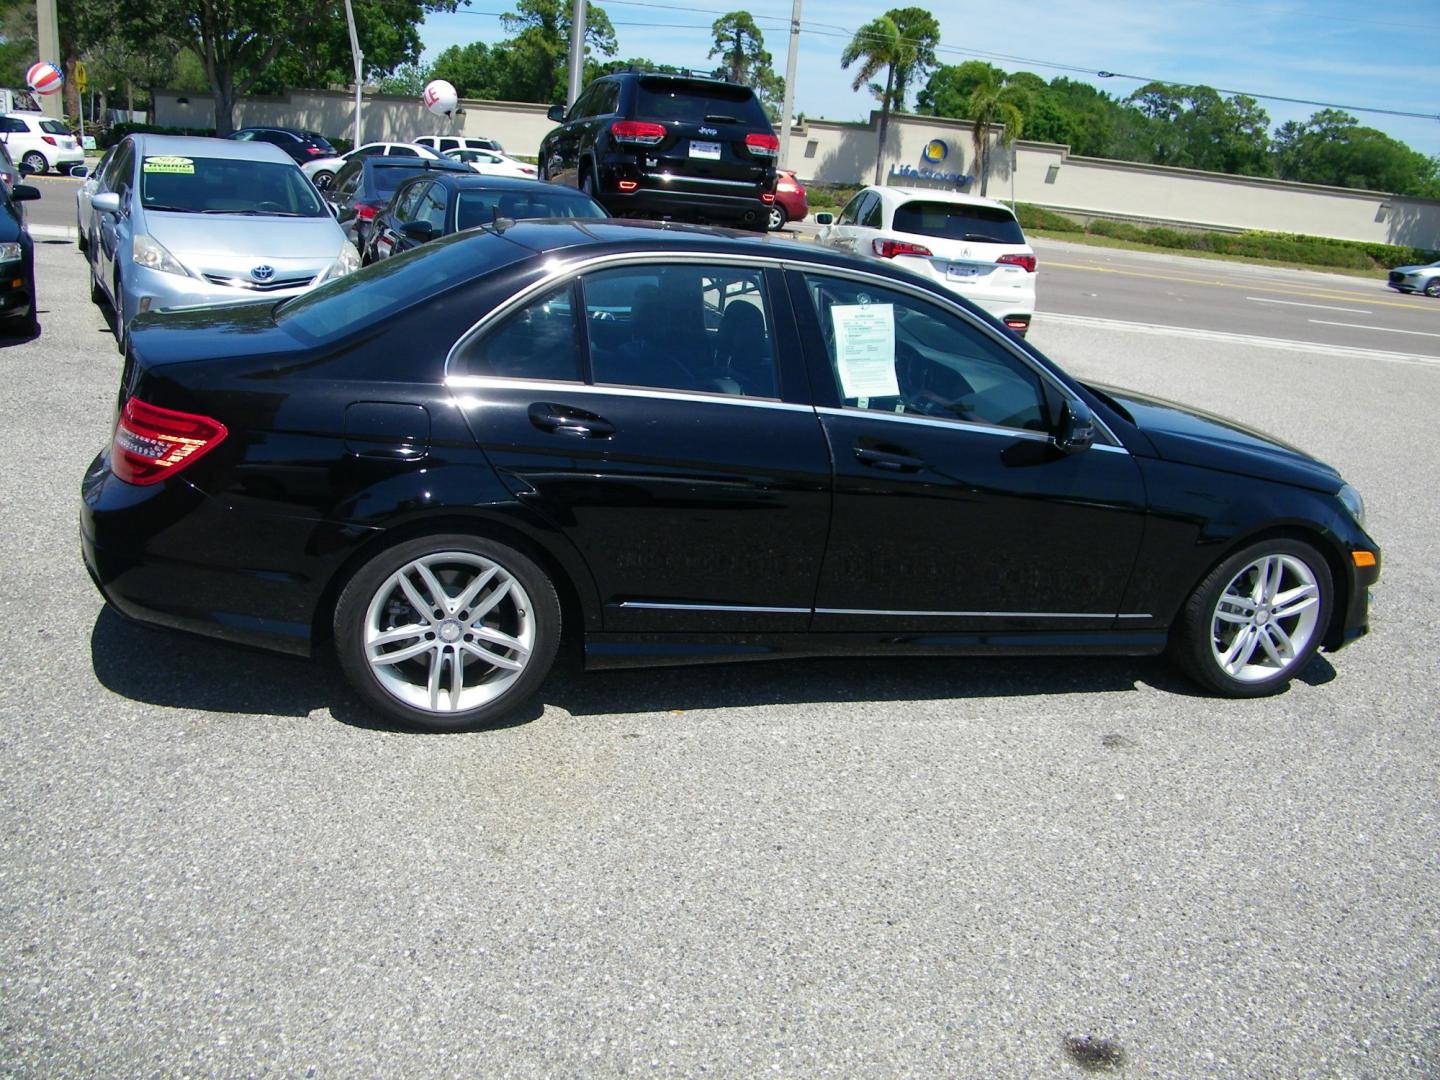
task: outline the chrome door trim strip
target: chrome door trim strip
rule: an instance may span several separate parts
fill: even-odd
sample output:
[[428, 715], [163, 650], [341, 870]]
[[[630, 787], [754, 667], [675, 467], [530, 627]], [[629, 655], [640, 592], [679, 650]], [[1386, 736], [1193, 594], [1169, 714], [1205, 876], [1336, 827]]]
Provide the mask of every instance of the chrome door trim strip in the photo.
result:
[[614, 386], [606, 384], [590, 384], [560, 380], [538, 380], [485, 376], [457, 376], [446, 376], [445, 385], [451, 389], [533, 390], [538, 393], [605, 395], [697, 403], [718, 404], [814, 414], [816, 410], [813, 406], [775, 400], [700, 391], [670, 391], [641, 387]]
[[961, 429], [979, 434], [993, 435], [1049, 443], [1052, 437], [1043, 433], [1025, 429], [1004, 428], [967, 421], [957, 417], [953, 419], [875, 410], [866, 410], [855, 408], [820, 406], [815, 409], [818, 414], [846, 417], [859, 417], [948, 429]]
[[700, 604], [623, 601], [616, 606], [623, 609], [642, 610], [680, 611], [773, 614], [797, 614], [808, 615], [812, 613], [810, 608], [781, 607], [711, 604]]
[[867, 609], [809, 608], [716, 604], [667, 602], [623, 601], [616, 605], [607, 606], [638, 610], [691, 611], [779, 614], [855, 615], [876, 615], [906, 617], [948, 617], [1106, 619], [1149, 619], [1154, 617], [1147, 614], [975, 611], [934, 611]]
[[756, 186], [753, 182], [730, 180], [709, 177], [687, 176], [665, 173], [644, 173], [645, 178], [662, 183], [678, 182], [696, 184], [710, 184], [720, 186], [752, 189]]

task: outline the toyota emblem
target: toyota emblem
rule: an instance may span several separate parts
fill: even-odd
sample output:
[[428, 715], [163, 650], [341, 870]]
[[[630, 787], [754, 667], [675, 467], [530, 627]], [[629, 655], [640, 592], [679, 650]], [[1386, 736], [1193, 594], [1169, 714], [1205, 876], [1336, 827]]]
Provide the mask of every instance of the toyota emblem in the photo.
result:
[[276, 270], [271, 266], [262, 264], [253, 268], [250, 272], [252, 279], [260, 283], [268, 282], [273, 279]]

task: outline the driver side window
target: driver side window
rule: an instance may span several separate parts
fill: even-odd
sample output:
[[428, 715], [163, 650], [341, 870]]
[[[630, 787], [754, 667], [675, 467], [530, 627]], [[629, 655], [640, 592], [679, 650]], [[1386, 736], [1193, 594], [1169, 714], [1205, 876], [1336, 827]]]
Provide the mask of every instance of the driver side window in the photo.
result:
[[967, 321], [937, 305], [908, 294], [851, 280], [807, 273], [806, 286], [821, 326], [838, 392], [846, 408], [930, 416], [1000, 427], [1047, 431], [1045, 401], [1040, 376], [1029, 365]]

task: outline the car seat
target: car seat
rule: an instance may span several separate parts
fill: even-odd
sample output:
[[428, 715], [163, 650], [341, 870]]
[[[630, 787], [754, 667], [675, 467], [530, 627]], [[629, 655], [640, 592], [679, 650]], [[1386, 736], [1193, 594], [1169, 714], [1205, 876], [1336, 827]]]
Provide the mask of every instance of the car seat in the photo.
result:
[[715, 363], [724, 375], [735, 382], [743, 394], [750, 396], [775, 397], [777, 390], [771, 345], [766, 331], [764, 317], [759, 308], [745, 300], [733, 300], [726, 308], [718, 331], [715, 349]]

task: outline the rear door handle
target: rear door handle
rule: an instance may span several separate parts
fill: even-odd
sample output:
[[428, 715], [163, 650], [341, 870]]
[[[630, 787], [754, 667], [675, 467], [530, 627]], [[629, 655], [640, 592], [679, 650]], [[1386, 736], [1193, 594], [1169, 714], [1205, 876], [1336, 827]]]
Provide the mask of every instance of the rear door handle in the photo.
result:
[[615, 433], [615, 426], [600, 416], [586, 411], [563, 405], [542, 402], [532, 404], [528, 411], [531, 423], [541, 430], [580, 438], [607, 438]]
[[857, 447], [854, 452], [856, 460], [866, 466], [895, 472], [915, 472], [925, 467], [925, 463], [920, 459], [897, 453]]

